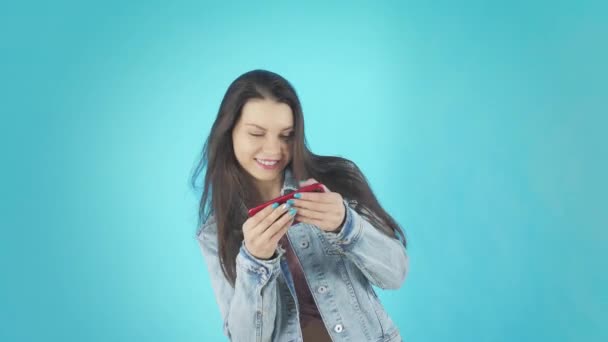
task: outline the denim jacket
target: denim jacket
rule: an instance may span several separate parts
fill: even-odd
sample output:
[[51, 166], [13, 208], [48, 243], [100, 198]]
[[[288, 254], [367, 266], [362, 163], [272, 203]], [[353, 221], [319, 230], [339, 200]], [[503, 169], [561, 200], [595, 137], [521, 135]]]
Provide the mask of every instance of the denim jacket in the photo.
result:
[[[400, 332], [383, 307], [372, 285], [384, 289], [398, 289], [404, 281], [410, 263], [406, 250], [399, 241], [386, 235], [374, 227], [353, 209], [357, 202], [344, 199], [346, 218], [339, 233], [326, 232], [311, 224], [298, 223], [289, 228], [286, 234], [303, 270], [307, 282], [318, 308], [325, 326], [333, 341], [402, 341]], [[293, 282], [283, 250], [279, 244], [275, 258], [268, 260], [260, 260], [250, 254], [242, 243], [236, 258], [236, 279], [234, 289], [223, 275], [218, 255], [217, 227], [213, 214], [196, 233], [200, 248], [208, 268], [212, 285], [223, 321], [223, 332], [232, 341], [303, 341], [299, 321], [299, 307]], [[297, 190], [298, 185], [290, 169], [285, 168], [282, 194]]]

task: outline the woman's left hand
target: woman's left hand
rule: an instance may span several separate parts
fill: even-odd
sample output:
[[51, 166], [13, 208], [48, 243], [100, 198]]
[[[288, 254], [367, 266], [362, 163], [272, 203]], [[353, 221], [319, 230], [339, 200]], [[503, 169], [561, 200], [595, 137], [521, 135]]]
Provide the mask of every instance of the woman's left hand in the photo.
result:
[[[290, 201], [297, 210], [295, 220], [300, 222], [312, 224], [325, 231], [337, 233], [341, 227], [346, 215], [346, 209], [343, 202], [343, 197], [338, 193], [332, 192], [324, 185], [325, 192], [304, 192], [300, 193], [301, 197], [298, 199], [294, 198]], [[311, 178], [300, 184], [301, 187], [318, 182]]]

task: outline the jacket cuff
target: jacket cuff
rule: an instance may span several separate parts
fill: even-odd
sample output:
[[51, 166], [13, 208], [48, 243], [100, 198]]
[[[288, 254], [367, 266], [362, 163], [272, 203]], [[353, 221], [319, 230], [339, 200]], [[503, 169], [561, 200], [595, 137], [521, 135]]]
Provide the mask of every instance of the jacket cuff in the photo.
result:
[[282, 249], [277, 249], [276, 256], [271, 259], [267, 260], [258, 259], [249, 252], [245, 246], [244, 241], [243, 241], [236, 259], [236, 263], [237, 267], [257, 277], [259, 283], [264, 284], [274, 276], [280, 272], [280, 261], [281, 257], [284, 252]]
[[323, 233], [329, 241], [338, 247], [343, 249], [347, 249], [351, 247], [357, 241], [361, 234], [362, 225], [357, 223], [360, 219], [359, 214], [353, 209], [349, 206], [349, 202], [343, 198], [343, 202], [345, 207], [345, 213], [346, 217], [344, 222], [338, 233], [323, 231]]

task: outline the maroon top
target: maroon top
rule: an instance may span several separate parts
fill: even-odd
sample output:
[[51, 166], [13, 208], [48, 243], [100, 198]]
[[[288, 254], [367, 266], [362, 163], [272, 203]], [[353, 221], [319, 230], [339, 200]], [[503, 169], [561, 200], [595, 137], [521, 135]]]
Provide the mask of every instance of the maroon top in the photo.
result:
[[308, 286], [301, 266], [290, 244], [286, 234], [281, 238], [280, 242], [284, 249], [289, 269], [293, 279], [300, 310], [300, 325], [302, 329], [311, 321], [316, 320], [323, 322], [311, 292]]

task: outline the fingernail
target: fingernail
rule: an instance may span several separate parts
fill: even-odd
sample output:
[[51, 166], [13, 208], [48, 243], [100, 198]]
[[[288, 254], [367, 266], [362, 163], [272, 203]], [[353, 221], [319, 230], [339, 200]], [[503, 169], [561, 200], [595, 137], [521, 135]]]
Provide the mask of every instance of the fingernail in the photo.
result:
[[279, 203], [276, 202], [272, 204], [272, 208], [275, 209], [279, 206]]
[[291, 208], [289, 212], [289, 213], [291, 216], [295, 216], [295, 215], [297, 211], [297, 209], [293, 208]]
[[294, 198], [299, 199], [301, 198], [301, 193], [296, 193], [294, 196]]
[[293, 199], [289, 199], [287, 202], [288, 204], [293, 205], [295, 204], [295, 201]]

